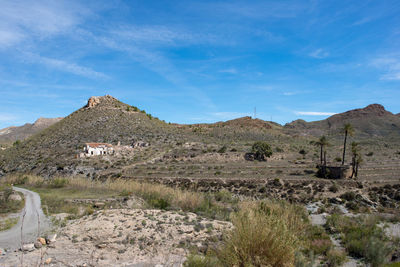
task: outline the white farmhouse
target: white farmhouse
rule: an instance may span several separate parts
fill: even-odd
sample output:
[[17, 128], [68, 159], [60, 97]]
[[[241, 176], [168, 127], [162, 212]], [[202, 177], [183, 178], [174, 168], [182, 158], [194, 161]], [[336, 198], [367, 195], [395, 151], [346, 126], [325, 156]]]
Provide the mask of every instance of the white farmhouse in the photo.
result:
[[114, 153], [114, 149], [112, 145], [111, 144], [103, 143], [86, 143], [84, 149], [84, 153], [86, 157], [96, 156], [103, 155], [110, 155]]

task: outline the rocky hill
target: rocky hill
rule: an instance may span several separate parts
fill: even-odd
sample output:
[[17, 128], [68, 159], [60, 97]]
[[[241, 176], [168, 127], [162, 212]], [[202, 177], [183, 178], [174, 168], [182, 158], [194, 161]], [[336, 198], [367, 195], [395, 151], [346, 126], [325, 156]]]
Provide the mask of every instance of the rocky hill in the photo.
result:
[[92, 97], [88, 100], [88, 104], [70, 115], [21, 143], [10, 148], [2, 152], [0, 156], [0, 169], [4, 172], [14, 172], [19, 171], [23, 172], [32, 171], [36, 173], [46, 173], [50, 174], [57, 170], [62, 170], [66, 167], [79, 163], [75, 158], [78, 153], [82, 152], [84, 144], [88, 142], [101, 142], [110, 143], [115, 145], [119, 142], [123, 145], [130, 145], [136, 141], [141, 141], [149, 143], [155, 147], [166, 145], [170, 142], [185, 140], [184, 135], [184, 130], [177, 131], [175, 126], [170, 125], [142, 111], [135, 107], [125, 104], [110, 96], [104, 96], [102, 97]]
[[[332, 116], [325, 120], [312, 122], [298, 120], [283, 126], [276, 123], [245, 117], [223, 122], [204, 124], [183, 125], [166, 123], [138, 108], [121, 102], [110, 96], [91, 97], [86, 105], [73, 113], [21, 142], [0, 152], [0, 175], [15, 172], [28, 172], [46, 176], [79, 174], [91, 176], [97, 172], [118, 174], [124, 169], [129, 168], [131, 174], [135, 176], [137, 164], [157, 161], [171, 161], [171, 163], [192, 159], [196, 157], [205, 158], [220, 157], [217, 151], [232, 151], [234, 158], [242, 158], [244, 153], [248, 151], [254, 141], [267, 141], [278, 151], [293, 151], [298, 152], [298, 147], [309, 143], [310, 139], [323, 134], [343, 137], [339, 131], [347, 121], [353, 125], [358, 136], [368, 138], [376, 136], [385, 137], [400, 136], [400, 117], [388, 112], [380, 105], [374, 104], [362, 109], [353, 110]], [[114, 157], [83, 158], [78, 155], [83, 152], [84, 145], [91, 142], [108, 143], [115, 145], [129, 146], [138, 142], [149, 144], [151, 146]], [[46, 127], [46, 120], [39, 120], [30, 128]], [[153, 172], [141, 170], [147, 174]], [[296, 139], [292, 136], [301, 136]]]
[[360, 137], [400, 137], [400, 117], [388, 111], [380, 104], [371, 104], [364, 108], [351, 110], [343, 113], [336, 114], [324, 120], [319, 121], [307, 122], [303, 120], [297, 120], [285, 125], [284, 128], [287, 133], [317, 136], [325, 134], [332, 135], [337, 135], [345, 123], [351, 123], [356, 130], [356, 134]]
[[5, 144], [14, 142], [17, 140], [23, 140], [41, 131], [57, 122], [63, 118], [38, 118], [33, 124], [27, 123], [21, 126], [13, 126], [2, 129], [0, 129], [0, 145], [1, 143]]

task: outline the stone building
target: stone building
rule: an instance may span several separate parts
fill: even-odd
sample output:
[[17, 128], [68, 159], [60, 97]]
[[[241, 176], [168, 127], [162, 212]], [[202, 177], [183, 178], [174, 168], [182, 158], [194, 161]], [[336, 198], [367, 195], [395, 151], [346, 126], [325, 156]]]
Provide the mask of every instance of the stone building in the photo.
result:
[[84, 149], [84, 156], [89, 157], [93, 156], [106, 155], [110, 155], [114, 153], [114, 149], [112, 145], [107, 143], [86, 143]]

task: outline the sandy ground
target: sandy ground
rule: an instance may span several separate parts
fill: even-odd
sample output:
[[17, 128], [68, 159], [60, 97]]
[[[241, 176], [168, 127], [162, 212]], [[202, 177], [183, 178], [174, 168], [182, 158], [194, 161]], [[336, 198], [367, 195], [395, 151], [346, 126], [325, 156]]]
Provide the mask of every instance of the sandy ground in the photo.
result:
[[[24, 254], [24, 262], [30, 267], [42, 259], [44, 261], [51, 258], [50, 266], [155, 266], [159, 264], [166, 266], [181, 266], [190, 249], [195, 249], [201, 251], [206, 251], [210, 240], [219, 240], [223, 231], [232, 228], [231, 224], [225, 222], [205, 219], [192, 213], [181, 213], [172, 211], [119, 209], [101, 211], [71, 222], [60, 230], [58, 239], [53, 245]], [[13, 252], [0, 257], [0, 266], [19, 266], [22, 252]]]

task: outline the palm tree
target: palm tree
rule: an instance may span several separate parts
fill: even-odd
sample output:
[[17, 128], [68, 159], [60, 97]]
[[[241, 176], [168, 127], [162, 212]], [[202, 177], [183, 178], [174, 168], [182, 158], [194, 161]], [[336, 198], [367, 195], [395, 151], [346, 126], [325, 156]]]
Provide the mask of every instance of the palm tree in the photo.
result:
[[346, 146], [347, 138], [348, 135], [353, 136], [354, 132], [354, 129], [350, 123], [346, 123], [343, 128], [342, 131], [344, 132], [345, 136], [344, 141], [343, 154], [342, 161], [342, 165], [344, 165], [345, 159]]
[[352, 171], [351, 178], [353, 178], [353, 176], [357, 177], [358, 172], [358, 168], [362, 161], [359, 145], [360, 144], [356, 142], [352, 142], [351, 144], [352, 158]]
[[322, 136], [316, 141], [312, 141], [309, 143], [318, 147], [320, 147], [320, 165], [324, 165], [323, 164], [324, 161], [326, 165], [326, 152], [325, 150], [325, 155], [323, 158], [323, 154], [326, 146], [330, 145], [328, 141], [327, 140], [326, 136]]

